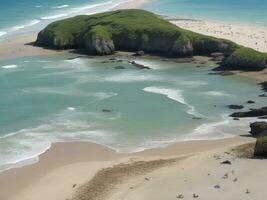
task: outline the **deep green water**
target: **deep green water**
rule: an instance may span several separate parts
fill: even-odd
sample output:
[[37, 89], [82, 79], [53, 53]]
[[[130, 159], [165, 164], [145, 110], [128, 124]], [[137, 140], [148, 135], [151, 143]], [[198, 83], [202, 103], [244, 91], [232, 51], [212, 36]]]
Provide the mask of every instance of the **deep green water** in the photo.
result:
[[[215, 75], [208, 75], [214, 63], [206, 63], [207, 67], [196, 68], [197, 64], [183, 63], [153, 59], [138, 59], [137, 62], [150, 66], [153, 70], [140, 70], [131, 65], [126, 61], [119, 63], [102, 63], [106, 58], [74, 58], [78, 55], [68, 54], [66, 55], [31, 57], [23, 58], [7, 61], [0, 61], [0, 110], [1, 114], [0, 121], [0, 169], [10, 167], [17, 162], [32, 158], [49, 148], [52, 142], [67, 141], [91, 141], [102, 144], [121, 152], [130, 152], [167, 145], [179, 140], [204, 139], [211, 139], [229, 137], [235, 134], [247, 132], [249, 120], [233, 121], [226, 116], [231, 112], [225, 105], [232, 104], [244, 104], [248, 99], [256, 100], [257, 104], [251, 106], [264, 105], [264, 98], [257, 98], [261, 92], [259, 86], [252, 80], [235, 76], [223, 77]], [[115, 69], [116, 66], [124, 66], [126, 69]], [[112, 112], [102, 112], [103, 109], [110, 109]], [[200, 117], [200, 120], [193, 120], [192, 117]], [[232, 130], [235, 125], [235, 131]]]

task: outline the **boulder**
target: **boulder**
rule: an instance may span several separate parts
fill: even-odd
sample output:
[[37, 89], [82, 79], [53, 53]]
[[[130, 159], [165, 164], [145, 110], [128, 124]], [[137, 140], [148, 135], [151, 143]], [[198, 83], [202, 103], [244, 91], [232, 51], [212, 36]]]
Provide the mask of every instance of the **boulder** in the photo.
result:
[[134, 62], [136, 61], [132, 61], [129, 63], [136, 67], [140, 69], [151, 69], [151, 68], [141, 64]]
[[250, 111], [240, 112], [236, 112], [230, 115], [232, 117], [238, 118], [253, 117], [259, 117], [266, 116], [267, 114], [267, 107], [261, 107], [263, 108], [255, 109], [251, 109]]
[[267, 81], [261, 83], [260, 84], [262, 88], [262, 91], [263, 89], [266, 93], [267, 91]]
[[243, 109], [245, 107], [242, 105], [229, 105], [227, 106], [231, 109]]
[[247, 103], [250, 104], [254, 104], [255, 102], [256, 101], [248, 100]]
[[254, 152], [254, 156], [267, 157], [267, 135], [265, 135], [267, 134], [263, 135], [259, 137], [258, 137], [255, 147]]
[[251, 136], [258, 137], [260, 135], [262, 135], [266, 130], [267, 132], [267, 123], [265, 122], [255, 122], [253, 123], [250, 124], [251, 131], [249, 132], [253, 135]]
[[260, 97], [267, 97], [267, 94], [262, 94], [260, 95], [258, 96]]

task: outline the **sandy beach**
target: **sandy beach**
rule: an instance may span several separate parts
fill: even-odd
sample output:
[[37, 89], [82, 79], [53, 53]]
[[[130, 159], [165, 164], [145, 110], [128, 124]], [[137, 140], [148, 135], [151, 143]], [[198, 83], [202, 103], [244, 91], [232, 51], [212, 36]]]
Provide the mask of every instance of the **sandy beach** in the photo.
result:
[[[216, 161], [208, 155], [213, 155], [215, 151], [222, 153], [234, 146], [254, 142], [254, 139], [246, 137], [236, 137], [228, 139], [203, 141], [196, 141], [180, 142], [165, 148], [153, 149], [138, 153], [130, 154], [120, 154], [100, 145], [89, 143], [81, 143], [77, 142], [67, 143], [55, 143], [47, 152], [40, 156], [40, 161], [36, 164], [25, 166], [21, 168], [13, 169], [0, 173], [0, 189], [1, 187], [0, 199], [13, 200], [23, 199], [32, 200], [44, 200], [42, 199], [61, 200], [70, 199], [74, 197], [79, 200], [81, 194], [91, 195], [91, 187], [102, 188], [101, 194], [94, 193], [95, 197], [90, 199], [128, 199], [121, 196], [130, 195], [135, 189], [128, 194], [129, 189], [128, 185], [139, 189], [147, 176], [152, 177], [154, 172], [156, 174], [163, 170], [167, 170], [167, 172], [172, 172], [173, 168], [176, 168], [177, 175], [183, 176], [184, 172], [177, 170], [187, 165], [190, 160], [199, 159], [197, 162], [191, 161], [194, 165], [190, 166], [190, 170], [195, 165], [195, 174], [199, 167], [211, 167], [208, 162], [204, 165], [202, 160], [208, 159], [212, 162]], [[112, 171], [105, 174], [104, 180], [98, 181], [88, 188], [84, 186], [92, 185], [90, 181], [94, 181], [99, 176], [95, 173], [104, 168]], [[101, 185], [110, 179], [113, 180], [107, 185]], [[175, 192], [179, 192], [180, 184], [178, 184]], [[115, 172], [119, 174], [115, 178], [112, 176]], [[170, 186], [165, 184], [166, 190]], [[202, 182], [206, 182], [205, 178], [203, 178]], [[105, 195], [99, 198], [103, 194], [105, 190]], [[151, 190], [144, 190], [145, 193]], [[118, 178], [120, 180], [112, 182]], [[220, 182], [220, 177], [216, 179]], [[133, 182], [138, 181], [133, 186]], [[181, 187], [180, 192], [184, 191]], [[246, 162], [252, 162], [248, 159]], [[198, 185], [203, 183], [194, 183]], [[211, 169], [214, 173], [215, 169]], [[166, 177], [160, 175], [161, 178]], [[239, 171], [243, 169], [238, 168]], [[182, 180], [177, 179], [178, 182]], [[124, 189], [117, 189], [122, 187]]]
[[252, 48], [258, 51], [267, 52], [267, 28], [262, 25], [257, 26], [255, 25], [250, 25], [231, 23], [222, 22], [209, 20], [200, 20], [190, 19], [176, 18], [166, 17], [169, 21], [178, 26], [185, 29], [189, 30], [206, 35], [212, 36], [214, 37], [227, 39], [235, 42], [241, 45]]
[[[127, 154], [121, 154], [98, 144], [83, 142], [56, 143], [46, 152], [40, 156], [39, 162], [19, 168], [11, 169], [0, 173], [0, 200], [93, 200], [137, 200], [188, 199], [215, 199], [254, 200], [263, 199], [267, 194], [264, 183], [267, 172], [266, 166], [267, 161], [237, 157], [231, 149], [240, 145], [255, 144], [255, 138], [239, 137], [217, 140], [179, 142], [167, 147], [148, 150], [139, 153]], [[211, 36], [228, 39], [263, 52], [267, 52], [266, 40], [267, 36], [266, 28], [262, 27], [240, 25], [209, 21], [202, 21], [187, 19], [168, 18], [171, 22], [183, 28]], [[10, 59], [27, 56], [56, 54], [56, 51], [26, 45], [36, 40], [37, 32], [19, 36], [0, 42], [0, 60]], [[261, 80], [266, 80], [267, 71], [243, 73], [241, 74]], [[149, 1], [141, 0], [121, 5], [117, 9], [136, 8]], [[220, 164], [226, 160], [230, 160], [231, 164]]]

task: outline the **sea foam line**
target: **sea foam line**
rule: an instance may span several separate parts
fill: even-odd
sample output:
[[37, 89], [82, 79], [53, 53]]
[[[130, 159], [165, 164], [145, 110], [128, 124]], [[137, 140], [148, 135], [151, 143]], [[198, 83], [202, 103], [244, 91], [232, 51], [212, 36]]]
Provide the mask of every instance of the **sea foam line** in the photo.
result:
[[6, 69], [13, 69], [19, 67], [17, 65], [13, 64], [11, 65], [7, 65], [1, 66], [1, 68]]
[[196, 116], [202, 116], [201, 114], [196, 111], [195, 107], [187, 103], [182, 93], [183, 93], [183, 91], [178, 89], [173, 89], [169, 88], [159, 87], [151, 86], [153, 87], [147, 87], [142, 90], [148, 92], [152, 93], [161, 94], [166, 96], [170, 99], [171, 99], [180, 103], [187, 106], [189, 108], [187, 112], [188, 114]]
[[65, 4], [63, 5], [51, 7], [54, 9], [60, 9], [69, 7], [69, 5], [67, 4]]
[[27, 24], [16, 26], [15, 26], [11, 28], [10, 27], [10, 31], [18, 31], [18, 30], [33, 26], [41, 22], [40, 20], [35, 19], [31, 21]]

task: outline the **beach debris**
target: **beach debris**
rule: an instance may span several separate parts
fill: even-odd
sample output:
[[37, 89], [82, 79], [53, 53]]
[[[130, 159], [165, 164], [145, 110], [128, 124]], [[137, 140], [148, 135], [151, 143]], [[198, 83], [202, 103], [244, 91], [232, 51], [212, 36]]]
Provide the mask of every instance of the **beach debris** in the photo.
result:
[[250, 194], [250, 193], [249, 189], [246, 189], [246, 194]]
[[208, 177], [209, 176], [212, 174], [208, 173]]
[[214, 188], [216, 189], [220, 189], [221, 188], [220, 185], [215, 185]]
[[199, 198], [199, 195], [195, 194], [193, 194], [193, 198]]
[[227, 174], [226, 172], [222, 178], [224, 179], [228, 179], [229, 175], [228, 172]]
[[227, 160], [224, 161], [220, 163], [223, 164], [225, 164], [232, 165], [231, 161]]
[[184, 198], [183, 194], [179, 194], [175, 197], [178, 199], [183, 199]]
[[130, 187], [130, 189], [133, 189], [133, 187]]
[[238, 180], [236, 177], [233, 181], [233, 182], [237, 182]]
[[72, 188], [75, 188], [77, 185], [78, 184], [73, 184]]
[[147, 181], [151, 180], [150, 179], [146, 177], [145, 180]]
[[109, 113], [113, 111], [110, 109], [102, 109], [102, 112], [107, 113]]

